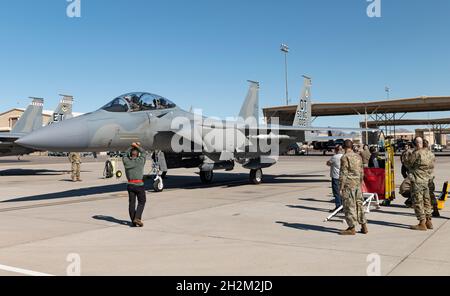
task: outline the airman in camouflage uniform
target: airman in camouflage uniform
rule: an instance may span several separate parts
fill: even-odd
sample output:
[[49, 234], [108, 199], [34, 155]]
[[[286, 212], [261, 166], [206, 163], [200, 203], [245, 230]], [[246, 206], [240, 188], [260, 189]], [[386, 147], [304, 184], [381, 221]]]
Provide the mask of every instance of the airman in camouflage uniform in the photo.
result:
[[408, 144], [405, 145], [405, 150], [402, 154], [400, 159], [401, 159], [402, 168], [401, 169], [402, 175], [405, 180], [408, 176], [408, 170], [407, 165], [408, 159], [412, 153], [414, 151], [410, 148], [412, 147]]
[[436, 198], [435, 191], [436, 190], [435, 181], [434, 171], [435, 167], [435, 160], [436, 158], [434, 154], [431, 149], [431, 147], [428, 141], [424, 139], [424, 147], [429, 155], [429, 157], [431, 160], [430, 170], [429, 173], [430, 177], [429, 184], [429, 189], [431, 201], [433, 209], [432, 217], [440, 217], [440, 215], [438, 207], [438, 202]]
[[71, 171], [72, 181], [75, 182], [80, 182], [82, 181], [80, 177], [81, 161], [81, 157], [79, 153], [70, 153], [69, 155], [69, 159], [71, 163]]
[[409, 160], [414, 150], [413, 150], [411, 145], [407, 144], [405, 147], [405, 151], [402, 153], [401, 158], [402, 167], [401, 170], [402, 175], [405, 179], [402, 184], [400, 188], [400, 194], [407, 198], [406, 202], [405, 200], [405, 205], [409, 208], [413, 208], [413, 198], [411, 194], [411, 181], [409, 178]]
[[430, 195], [429, 184], [431, 177], [431, 173], [434, 166], [434, 155], [424, 148], [423, 139], [419, 137], [415, 139], [416, 148], [408, 160], [409, 175], [412, 185], [412, 194], [415, 213], [420, 224], [410, 227], [414, 230], [426, 231], [428, 229], [433, 229], [432, 220], [432, 214], [433, 212], [431, 199]]
[[364, 175], [362, 158], [353, 151], [353, 141], [347, 140], [344, 146], [346, 154], [341, 159], [340, 184], [341, 194], [344, 207], [345, 218], [349, 228], [339, 234], [344, 235], [356, 235], [356, 225], [359, 223], [362, 227], [361, 233], [366, 234], [368, 233], [367, 222], [363, 206], [363, 197], [361, 185], [363, 181]]
[[360, 152], [360, 155], [362, 159], [364, 167], [369, 167], [369, 161], [371, 157], [371, 153], [370, 152], [369, 147], [368, 145], [364, 145], [363, 149], [364, 150]]

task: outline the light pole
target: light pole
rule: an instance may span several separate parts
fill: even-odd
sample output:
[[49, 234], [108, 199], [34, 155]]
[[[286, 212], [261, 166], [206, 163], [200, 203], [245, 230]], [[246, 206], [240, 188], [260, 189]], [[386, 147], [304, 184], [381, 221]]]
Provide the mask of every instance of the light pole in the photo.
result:
[[[396, 131], [395, 120], [396, 114], [394, 113], [392, 117], [393, 125], [394, 139], [394, 143], [396, 139]], [[390, 99], [390, 92], [391, 90], [389, 86], [386, 86], [385, 89], [386, 95], [388, 102]], [[390, 132], [392, 132], [392, 128], [393, 127], [389, 128]], [[388, 128], [386, 125], [386, 130], [387, 132]]]
[[385, 91], [387, 95], [387, 100], [390, 100], [390, 87], [386, 86], [385, 89]]
[[280, 50], [284, 53], [285, 57], [285, 78], [286, 96], [286, 105], [289, 105], [289, 98], [288, 81], [288, 64], [287, 57], [289, 52], [289, 48], [288, 45], [284, 44], [281, 44]]

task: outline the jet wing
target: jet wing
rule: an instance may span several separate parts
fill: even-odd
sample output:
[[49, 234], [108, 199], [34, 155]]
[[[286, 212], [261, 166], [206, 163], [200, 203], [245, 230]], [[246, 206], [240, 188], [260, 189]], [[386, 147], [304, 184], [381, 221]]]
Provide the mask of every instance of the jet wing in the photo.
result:
[[345, 131], [366, 132], [377, 132], [380, 130], [376, 129], [352, 128], [344, 127], [316, 127], [310, 126], [312, 127], [293, 126], [271, 125], [259, 125], [258, 127], [254, 127], [246, 128], [251, 130], [255, 129], [260, 130], [269, 130], [290, 131], [327, 131], [325, 132], [332, 131]]
[[312, 131], [310, 132], [319, 131], [327, 132], [332, 131], [343, 131], [366, 132], [378, 132], [380, 129], [360, 128], [338, 127], [317, 127], [309, 126], [311, 127], [296, 126], [274, 125], [263, 125], [251, 126], [253, 125], [248, 126], [241, 122], [237, 122], [230, 124], [226, 122], [214, 121], [207, 124], [203, 122], [203, 123], [199, 125], [203, 128], [220, 128], [224, 129], [234, 127], [240, 130], [268, 130], [291, 131]]
[[[380, 130], [374, 129], [343, 128], [335, 127], [310, 127], [292, 126], [270, 125], [261, 125], [257, 127], [247, 126], [248, 127], [242, 126], [237, 128], [247, 134], [249, 138], [264, 139], [286, 139], [294, 141], [302, 140], [302, 141], [306, 140], [305, 137], [306, 133], [310, 132], [325, 131], [327, 132], [332, 131], [344, 131], [367, 132], [377, 132]], [[338, 137], [338, 139], [342, 139], [344, 137]]]
[[[305, 132], [318, 131], [347, 131], [370, 132], [377, 132], [377, 129], [342, 128], [336, 127], [310, 127], [292, 126], [270, 125], [248, 126], [239, 122], [238, 122], [231, 126], [219, 121], [208, 124], [201, 123], [198, 128], [193, 130], [189, 127], [185, 127], [171, 131], [175, 134], [192, 142], [201, 147], [208, 148], [208, 143], [204, 141], [201, 130], [202, 128], [215, 129], [228, 129], [231, 127], [239, 131], [249, 139], [285, 139], [294, 141], [303, 137], [304, 137]], [[342, 136], [337, 138], [342, 139]]]

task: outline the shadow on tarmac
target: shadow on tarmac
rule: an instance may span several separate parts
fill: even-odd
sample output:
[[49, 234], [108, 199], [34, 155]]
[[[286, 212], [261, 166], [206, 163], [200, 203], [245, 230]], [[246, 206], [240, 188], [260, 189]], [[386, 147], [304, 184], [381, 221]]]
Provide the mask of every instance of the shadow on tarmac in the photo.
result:
[[334, 204], [334, 198], [333, 200], [329, 199], [331, 200], [323, 200], [311, 198], [300, 198], [298, 199], [302, 201], [317, 202], [330, 204]]
[[[201, 183], [199, 176], [168, 176], [164, 182], [166, 190], [175, 189], [182, 189], [187, 190], [191, 189], [214, 188], [228, 188], [249, 185], [248, 174], [215, 173], [213, 183], [206, 185]], [[21, 202], [59, 199], [88, 196], [92, 195], [114, 193], [127, 191], [125, 182], [120, 184], [116, 184], [76, 189], [66, 191], [29, 196], [4, 201], [1, 203]], [[264, 178], [263, 184], [288, 184], [311, 183], [329, 183], [329, 180], [323, 179], [294, 179], [294, 176], [300, 178], [311, 178], [311, 175], [289, 175], [292, 180], [283, 175], [265, 175]], [[146, 181], [146, 189], [148, 190], [152, 188], [152, 179]], [[79, 183], [80, 187], [84, 183]]]
[[91, 217], [96, 220], [104, 221], [112, 223], [117, 224], [124, 226], [133, 227], [133, 225], [130, 221], [124, 220], [122, 220], [109, 216], [96, 215], [96, 216]]
[[389, 227], [393, 227], [397, 228], [406, 229], [410, 230], [410, 227], [412, 224], [411, 225], [407, 225], [399, 223], [390, 222], [386, 221], [380, 221], [369, 219], [368, 220], [368, 224], [371, 225], [376, 225]]
[[278, 221], [276, 223], [281, 225], [285, 227], [293, 228], [298, 230], [309, 231], [325, 232], [328, 233], [338, 234], [342, 231], [340, 230], [335, 228], [331, 228], [317, 225], [313, 225], [297, 223], [290, 223]]
[[52, 170], [47, 170], [43, 169], [39, 170], [23, 169], [10, 169], [8, 170], [0, 171], [0, 176], [26, 176], [43, 175], [54, 176], [59, 175], [63, 175], [68, 173], [68, 171]]
[[23, 197], [4, 201], [2, 203], [24, 202], [31, 201], [36, 201], [51, 200], [68, 198], [77, 197], [81, 197], [98, 194], [103, 194], [117, 192], [126, 190], [125, 184], [113, 184], [115, 185], [110, 185], [93, 187], [77, 189], [60, 192]]
[[290, 208], [300, 209], [316, 211], [322, 212], [329, 213], [329, 210], [333, 209], [335, 207], [331, 206], [330, 209], [325, 209], [314, 207], [305, 206], [301, 205], [285, 205]]
[[[381, 211], [377, 213], [380, 213], [390, 215], [397, 215], [409, 217], [414, 218], [416, 218], [415, 214], [413, 209], [411, 209], [410, 208], [411, 212], [406, 212], [388, 211]], [[433, 219], [435, 219], [450, 220], [450, 218], [444, 217], [445, 216], [442, 216], [438, 217], [433, 217]], [[406, 206], [401, 207], [401, 206], [399, 207], [395, 207], [397, 208], [401, 208], [408, 209]], [[388, 210], [391, 206], [392, 208], [392, 205], [388, 207]]]

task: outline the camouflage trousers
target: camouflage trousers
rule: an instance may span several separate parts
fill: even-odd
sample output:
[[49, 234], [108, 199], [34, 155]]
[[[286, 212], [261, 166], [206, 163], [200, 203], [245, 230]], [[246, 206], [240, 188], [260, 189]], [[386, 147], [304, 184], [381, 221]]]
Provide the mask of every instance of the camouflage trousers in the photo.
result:
[[[407, 198], [407, 200], [405, 203], [407, 206], [412, 208], [414, 203], [414, 198], [412, 194], [412, 185], [410, 180], [409, 179], [405, 179], [405, 180], [402, 184], [400, 190], [400, 194]], [[431, 179], [428, 186], [433, 210], [437, 213], [439, 212], [438, 206], [438, 202], [435, 193], [436, 189], [434, 181], [434, 177], [433, 179]]]
[[364, 200], [363, 202], [363, 197], [361, 188], [344, 188], [342, 198], [344, 209], [345, 218], [347, 223], [350, 228], [354, 228], [358, 224], [362, 225], [367, 223], [363, 206]]
[[422, 221], [432, 217], [433, 210], [432, 203], [430, 195], [430, 191], [429, 184], [413, 183], [412, 186], [412, 191], [413, 205], [417, 219], [420, 221]]
[[80, 163], [73, 162], [71, 168], [71, 172], [72, 180], [79, 180], [80, 178], [80, 167], [81, 167]]

